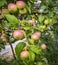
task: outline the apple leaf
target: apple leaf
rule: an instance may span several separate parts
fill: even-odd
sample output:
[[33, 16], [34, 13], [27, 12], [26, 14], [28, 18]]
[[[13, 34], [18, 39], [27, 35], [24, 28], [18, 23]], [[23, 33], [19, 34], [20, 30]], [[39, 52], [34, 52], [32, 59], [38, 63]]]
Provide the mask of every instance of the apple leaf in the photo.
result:
[[13, 25], [13, 26], [17, 26], [18, 24], [18, 19], [13, 15], [8, 14], [6, 15], [5, 16], [9, 23]]
[[29, 30], [32, 29], [28, 26], [25, 26], [24, 28], [25, 30]]
[[34, 61], [35, 59], [35, 53], [31, 51], [29, 51], [29, 59], [30, 61]]
[[34, 45], [30, 45], [30, 50], [37, 54], [41, 54], [42, 52], [42, 51], [39, 47]]
[[15, 49], [15, 51], [17, 58], [20, 57], [20, 52], [22, 51], [26, 44], [23, 42], [22, 42], [18, 44], [17, 45]]
[[43, 63], [42, 62], [38, 62], [37, 65], [43, 65]]
[[42, 15], [40, 15], [38, 19], [40, 23], [44, 20], [44, 16]]
[[2, 7], [5, 3], [6, 5], [6, 0], [0, 0], [0, 7]]

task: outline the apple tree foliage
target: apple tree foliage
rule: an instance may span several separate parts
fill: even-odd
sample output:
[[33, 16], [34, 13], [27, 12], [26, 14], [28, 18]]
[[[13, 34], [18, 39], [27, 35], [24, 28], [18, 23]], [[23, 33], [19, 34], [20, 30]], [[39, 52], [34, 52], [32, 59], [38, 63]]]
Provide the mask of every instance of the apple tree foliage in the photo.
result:
[[[26, 42], [22, 42], [17, 45], [15, 49], [16, 56], [16, 60], [14, 60], [13, 65], [15, 65], [15, 62], [18, 65], [55, 65], [55, 64], [57, 65], [58, 63], [58, 51], [57, 53], [58, 49], [58, 0], [21, 0], [25, 2], [26, 6], [24, 9], [18, 9], [17, 7], [17, 12], [13, 13], [15, 12], [10, 12], [8, 9], [8, 4], [11, 3], [15, 3], [16, 5], [17, 0], [1, 0], [0, 3], [0, 51], [8, 42], [10, 45], [20, 39], [15, 39], [13, 36], [13, 32], [16, 30], [20, 29], [20, 30], [24, 31], [24, 38], [22, 39], [26, 38]], [[35, 41], [36, 40], [31, 39], [32, 34], [36, 32], [41, 32], [41, 36], [40, 39]], [[25, 50], [28, 50], [29, 54], [29, 57], [26, 59], [21, 59], [20, 54], [20, 53]], [[41, 47], [42, 44], [45, 44], [47, 47], [44, 51]], [[27, 47], [27, 48], [24, 47], [28, 46]]]

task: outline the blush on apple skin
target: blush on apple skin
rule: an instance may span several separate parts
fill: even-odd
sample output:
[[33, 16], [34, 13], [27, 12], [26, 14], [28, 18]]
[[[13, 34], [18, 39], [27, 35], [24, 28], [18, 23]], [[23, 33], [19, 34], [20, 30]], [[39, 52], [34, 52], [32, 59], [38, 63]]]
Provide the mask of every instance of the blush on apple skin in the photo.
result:
[[39, 40], [39, 39], [41, 35], [41, 33], [39, 32], [34, 33], [31, 37], [31, 39], [35, 40]]
[[17, 1], [16, 4], [17, 8], [20, 9], [25, 8], [26, 4], [25, 5], [24, 1]]
[[41, 47], [44, 51], [47, 47], [45, 44], [42, 44]]
[[24, 35], [23, 34], [22, 30], [15, 30], [13, 34], [13, 37], [16, 39], [22, 39]]
[[17, 6], [13, 3], [9, 3], [8, 6], [8, 10], [11, 12], [16, 12], [17, 10]]
[[27, 51], [23, 51], [20, 53], [20, 57], [23, 58], [28, 58], [29, 54], [29, 52]]

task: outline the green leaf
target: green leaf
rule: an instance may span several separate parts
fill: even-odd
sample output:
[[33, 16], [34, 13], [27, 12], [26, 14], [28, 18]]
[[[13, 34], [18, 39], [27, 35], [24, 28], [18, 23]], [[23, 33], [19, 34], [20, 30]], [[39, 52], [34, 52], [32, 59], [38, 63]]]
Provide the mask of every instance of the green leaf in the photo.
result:
[[48, 65], [48, 62], [47, 64], [44, 62], [37, 62], [37, 65]]
[[35, 59], [35, 53], [31, 51], [29, 51], [29, 59], [30, 61], [34, 61]]
[[28, 6], [26, 6], [27, 9], [30, 14], [31, 14], [31, 8]]
[[33, 3], [38, 0], [29, 0]]
[[9, 28], [11, 25], [9, 22], [5, 21], [4, 20], [3, 26]]
[[40, 13], [44, 13], [47, 8], [48, 7], [44, 5], [40, 7], [39, 12]]
[[29, 44], [34, 44], [34, 40], [30, 39], [29, 38], [29, 42], [28, 40]]
[[42, 15], [41, 14], [38, 18], [38, 19], [40, 23], [44, 20], [44, 16]]
[[33, 3], [32, 5], [29, 1], [28, 4], [26, 7], [29, 13], [31, 14], [32, 12], [32, 7]]
[[4, 5], [6, 2], [6, 0], [0, 0], [0, 7]]
[[30, 50], [37, 54], [41, 54], [42, 50], [37, 46], [33, 45], [30, 45]]
[[13, 15], [8, 14], [6, 15], [5, 16], [9, 23], [10, 23], [14, 26], [17, 26], [18, 24], [18, 19]]
[[37, 29], [41, 31], [42, 31], [42, 25], [41, 24], [37, 24]]
[[37, 65], [45, 65], [41, 62], [38, 62]]
[[26, 20], [20, 20], [20, 25], [23, 26], [26, 24]]
[[18, 44], [17, 45], [15, 49], [15, 52], [18, 59], [20, 56], [20, 52], [22, 51], [26, 44], [22, 42]]
[[30, 27], [29, 26], [25, 26], [24, 29], [26, 30], [30, 30]]

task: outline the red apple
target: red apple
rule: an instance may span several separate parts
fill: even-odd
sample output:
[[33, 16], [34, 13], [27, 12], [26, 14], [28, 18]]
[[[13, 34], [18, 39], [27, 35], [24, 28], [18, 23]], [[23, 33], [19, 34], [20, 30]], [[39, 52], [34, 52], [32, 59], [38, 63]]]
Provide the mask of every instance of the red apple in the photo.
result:
[[20, 9], [25, 8], [26, 4], [22, 1], [17, 1], [16, 4], [18, 9]]
[[15, 30], [13, 34], [13, 37], [16, 39], [22, 39], [24, 35], [22, 31], [23, 30]]
[[11, 12], [16, 12], [17, 11], [17, 7], [14, 3], [10, 3], [9, 5], [8, 3], [8, 10]]
[[44, 51], [47, 47], [45, 44], [42, 44], [41, 47]]
[[39, 32], [34, 33], [31, 37], [33, 40], [39, 40], [39, 39], [41, 35], [41, 33]]
[[23, 58], [28, 58], [29, 54], [29, 52], [27, 51], [23, 51], [20, 53], [20, 57]]

